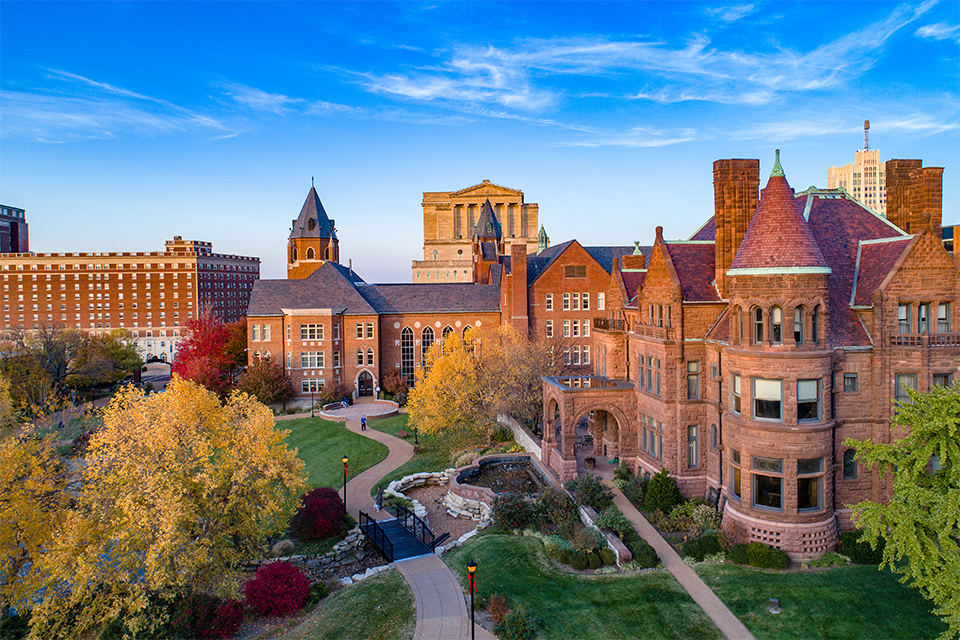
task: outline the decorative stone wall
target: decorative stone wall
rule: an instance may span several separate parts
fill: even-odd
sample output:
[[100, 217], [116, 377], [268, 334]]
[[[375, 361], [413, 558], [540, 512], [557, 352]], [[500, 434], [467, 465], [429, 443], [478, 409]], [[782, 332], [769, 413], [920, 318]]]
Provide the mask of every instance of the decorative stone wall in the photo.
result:
[[254, 570], [262, 566], [276, 562], [289, 562], [304, 569], [328, 569], [351, 564], [366, 557], [367, 552], [364, 548], [367, 539], [358, 525], [348, 533], [346, 537], [335, 545], [331, 551], [319, 556], [314, 556], [301, 554], [252, 561], [245, 566]]
[[505, 415], [499, 415], [497, 419], [499, 423], [508, 427], [519, 445], [523, 447], [525, 451], [535, 456], [538, 460], [542, 459], [541, 447], [539, 442], [534, 439], [518, 422], [509, 416]]
[[579, 517], [585, 526], [600, 532], [606, 540], [608, 547], [613, 550], [616, 556], [616, 562], [619, 567], [623, 564], [632, 560], [632, 553], [616, 535], [609, 531], [600, 530], [593, 522], [597, 515], [592, 508], [584, 506], [578, 506]]

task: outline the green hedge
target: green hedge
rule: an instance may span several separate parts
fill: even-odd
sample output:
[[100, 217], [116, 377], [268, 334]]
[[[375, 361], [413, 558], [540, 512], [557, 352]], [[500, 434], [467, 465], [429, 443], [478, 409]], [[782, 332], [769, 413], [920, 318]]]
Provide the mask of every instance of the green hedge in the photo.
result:
[[760, 542], [756, 541], [747, 544], [737, 544], [729, 551], [728, 558], [733, 562], [762, 568], [783, 569], [788, 567], [790, 563], [789, 556], [783, 551]]
[[693, 557], [697, 562], [701, 561], [707, 556], [714, 555], [723, 551], [719, 538], [716, 533], [708, 533], [694, 539], [683, 543], [681, 549], [683, 557]]
[[852, 562], [856, 564], [877, 565], [881, 562], [885, 544], [883, 538], [878, 538], [876, 550], [872, 548], [869, 542], [863, 539], [863, 530], [856, 530], [841, 534], [837, 552], [850, 558]]

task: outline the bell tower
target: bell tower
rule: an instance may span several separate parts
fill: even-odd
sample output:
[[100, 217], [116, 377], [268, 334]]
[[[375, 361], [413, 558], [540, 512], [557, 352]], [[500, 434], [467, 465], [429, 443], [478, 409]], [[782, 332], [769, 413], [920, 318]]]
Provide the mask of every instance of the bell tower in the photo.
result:
[[339, 264], [339, 242], [336, 234], [334, 221], [328, 218], [314, 186], [312, 185], [298, 218], [293, 221], [287, 249], [288, 279], [301, 279], [307, 277], [327, 260]]

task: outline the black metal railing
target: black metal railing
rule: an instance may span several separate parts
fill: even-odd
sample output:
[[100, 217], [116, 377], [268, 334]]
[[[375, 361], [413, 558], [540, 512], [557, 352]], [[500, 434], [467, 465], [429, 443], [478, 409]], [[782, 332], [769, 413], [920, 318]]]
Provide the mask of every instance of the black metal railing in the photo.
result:
[[397, 504], [393, 509], [397, 519], [401, 524], [431, 550], [434, 550], [436, 542], [435, 537], [433, 533], [425, 522], [404, 506]]
[[383, 529], [377, 521], [361, 511], [359, 514], [359, 520], [361, 529], [367, 538], [373, 543], [375, 548], [386, 558], [388, 562], [393, 562], [394, 558], [393, 543], [388, 539], [386, 534]]

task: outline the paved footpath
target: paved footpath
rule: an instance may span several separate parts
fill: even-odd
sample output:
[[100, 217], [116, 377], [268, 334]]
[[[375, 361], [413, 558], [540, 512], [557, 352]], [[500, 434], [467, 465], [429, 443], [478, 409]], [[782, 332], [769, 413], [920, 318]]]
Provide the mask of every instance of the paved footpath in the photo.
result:
[[[468, 640], [470, 636], [469, 614], [463, 592], [455, 574], [438, 555], [430, 554], [398, 562], [394, 565], [410, 586], [414, 596], [417, 617], [414, 640]], [[391, 451], [387, 458], [347, 482], [347, 504], [349, 512], [356, 517], [361, 510], [378, 519], [393, 517], [385, 511], [375, 512], [371, 491], [378, 481], [393, 470], [409, 461], [413, 454], [413, 446], [404, 440], [376, 430], [369, 425], [366, 431], [360, 432], [360, 419], [348, 419], [345, 424], [349, 430], [387, 445]], [[478, 625], [475, 631], [476, 638], [483, 640], [496, 640], [494, 636]]]
[[754, 636], [732, 613], [692, 569], [676, 552], [609, 479], [605, 479], [604, 483], [614, 491], [614, 504], [634, 525], [639, 535], [654, 548], [663, 564], [729, 640], [754, 640]]

